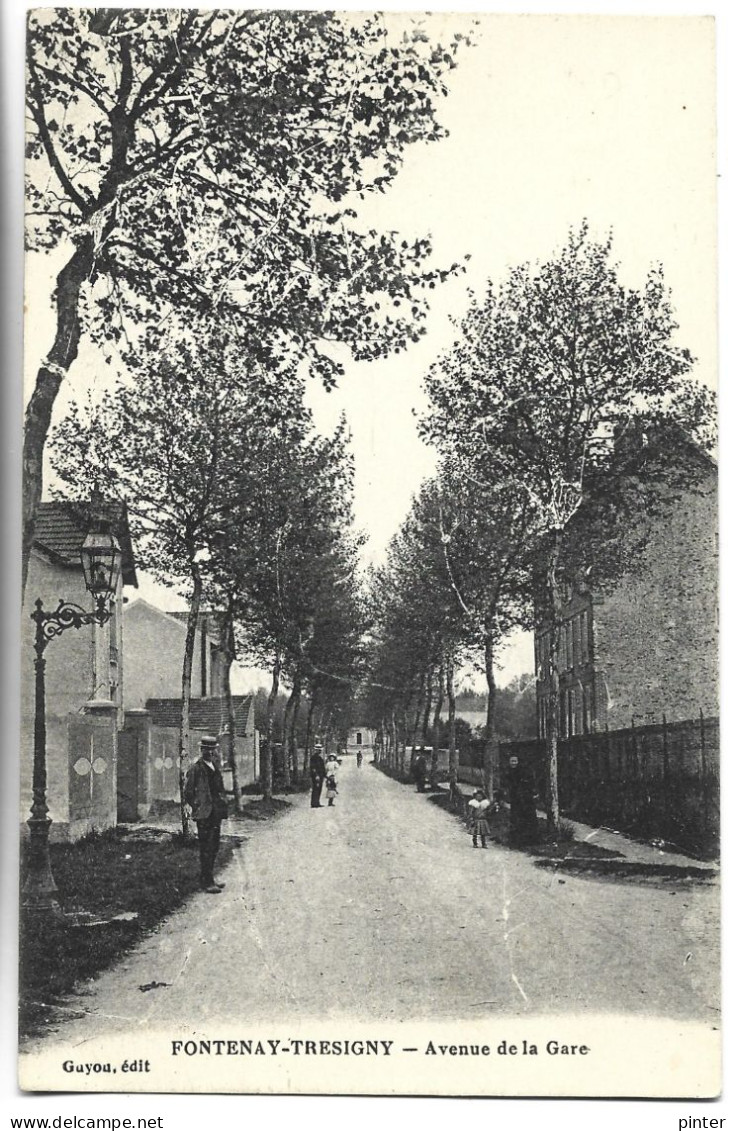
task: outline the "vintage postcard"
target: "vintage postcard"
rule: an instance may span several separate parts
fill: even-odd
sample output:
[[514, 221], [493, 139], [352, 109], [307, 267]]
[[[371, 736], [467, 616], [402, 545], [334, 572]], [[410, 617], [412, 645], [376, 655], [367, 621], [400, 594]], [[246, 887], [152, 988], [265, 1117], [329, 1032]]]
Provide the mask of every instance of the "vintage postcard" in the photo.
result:
[[26, 282], [20, 786], [20, 1087], [27, 1092], [307, 1093], [376, 1095], [709, 1098], [720, 1094], [719, 819], [715, 23], [707, 18], [119, 7], [32, 9], [26, 27]]

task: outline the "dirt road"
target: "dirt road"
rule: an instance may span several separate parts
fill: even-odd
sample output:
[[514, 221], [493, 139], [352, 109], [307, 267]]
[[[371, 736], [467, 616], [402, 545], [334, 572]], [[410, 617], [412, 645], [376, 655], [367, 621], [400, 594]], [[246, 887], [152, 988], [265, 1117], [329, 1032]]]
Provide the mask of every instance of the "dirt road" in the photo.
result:
[[485, 1018], [499, 1014], [613, 1012], [707, 1021], [717, 1019], [716, 888], [664, 881], [652, 886], [583, 878], [537, 867], [529, 856], [497, 847], [476, 851], [458, 823], [423, 796], [384, 777], [371, 766], [344, 765], [336, 806], [312, 810], [306, 797], [296, 797], [292, 811], [268, 825], [254, 825], [225, 873], [226, 889], [220, 897], [200, 893], [118, 965], [102, 975], [76, 1004], [85, 1014], [62, 1025], [56, 1040], [120, 1031], [143, 1024], [166, 1026], [185, 1019], [192, 1026], [213, 1018], [258, 1020]]

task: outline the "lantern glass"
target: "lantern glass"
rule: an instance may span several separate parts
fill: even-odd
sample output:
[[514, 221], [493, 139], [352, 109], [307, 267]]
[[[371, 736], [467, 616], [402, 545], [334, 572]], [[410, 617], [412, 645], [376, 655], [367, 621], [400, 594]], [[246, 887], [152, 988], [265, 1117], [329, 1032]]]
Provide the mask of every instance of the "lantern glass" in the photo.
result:
[[88, 591], [95, 596], [109, 597], [116, 592], [122, 564], [122, 555], [119, 544], [113, 534], [108, 531], [92, 531], [86, 537], [81, 550], [82, 566]]

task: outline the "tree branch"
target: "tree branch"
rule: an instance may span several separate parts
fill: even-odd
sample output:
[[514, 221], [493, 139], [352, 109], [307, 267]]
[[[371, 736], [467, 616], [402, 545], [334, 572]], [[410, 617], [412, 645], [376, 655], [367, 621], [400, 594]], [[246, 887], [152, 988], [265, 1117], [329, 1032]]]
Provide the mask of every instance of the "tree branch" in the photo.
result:
[[76, 205], [83, 217], [87, 218], [90, 202], [78, 192], [65, 170], [55, 149], [43, 108], [42, 94], [40, 82], [30, 47], [27, 53], [28, 67], [34, 96], [30, 101], [30, 109], [36, 123], [48, 160], [68, 198]]

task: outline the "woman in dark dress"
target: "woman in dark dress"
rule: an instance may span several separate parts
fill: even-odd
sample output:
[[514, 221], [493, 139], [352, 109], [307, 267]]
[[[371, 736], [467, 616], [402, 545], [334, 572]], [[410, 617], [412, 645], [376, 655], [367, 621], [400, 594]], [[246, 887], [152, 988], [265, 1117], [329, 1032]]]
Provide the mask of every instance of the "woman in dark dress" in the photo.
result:
[[512, 755], [509, 760], [509, 770], [508, 775], [510, 810], [510, 844], [519, 847], [537, 843], [539, 839], [535, 792], [532, 780], [520, 764], [517, 756]]
[[422, 751], [416, 758], [413, 768], [413, 775], [416, 786], [418, 792], [425, 792], [427, 773], [427, 761]]

